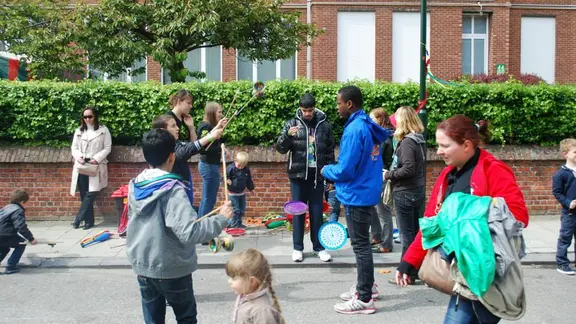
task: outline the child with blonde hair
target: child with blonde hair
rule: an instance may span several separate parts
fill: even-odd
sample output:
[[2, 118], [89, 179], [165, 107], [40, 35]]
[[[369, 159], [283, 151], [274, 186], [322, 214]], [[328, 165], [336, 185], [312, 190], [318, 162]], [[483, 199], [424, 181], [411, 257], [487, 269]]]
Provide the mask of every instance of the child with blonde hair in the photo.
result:
[[232, 203], [234, 210], [234, 215], [229, 225], [229, 228], [247, 228], [242, 222], [242, 219], [245, 214], [246, 208], [246, 197], [245, 190], [248, 189], [253, 194], [255, 189], [250, 170], [247, 165], [249, 160], [249, 156], [246, 152], [240, 151], [236, 155], [233, 163], [226, 168], [229, 195], [229, 199]]
[[271, 269], [268, 262], [262, 253], [255, 249], [247, 249], [239, 253], [233, 255], [227, 263], [225, 267], [226, 273], [229, 277], [228, 281], [231, 287], [238, 295], [235, 305], [233, 316], [233, 324], [286, 324], [281, 314], [281, 309], [275, 292], [272, 286], [272, 276]]
[[567, 162], [553, 175], [553, 185], [552, 190], [553, 194], [562, 207], [561, 216], [561, 222], [557, 247], [556, 261], [557, 263], [557, 271], [563, 274], [570, 275], [575, 275], [576, 271], [570, 266], [570, 262], [567, 256], [568, 250], [576, 233], [576, 139], [570, 138], [560, 141], [560, 152]]

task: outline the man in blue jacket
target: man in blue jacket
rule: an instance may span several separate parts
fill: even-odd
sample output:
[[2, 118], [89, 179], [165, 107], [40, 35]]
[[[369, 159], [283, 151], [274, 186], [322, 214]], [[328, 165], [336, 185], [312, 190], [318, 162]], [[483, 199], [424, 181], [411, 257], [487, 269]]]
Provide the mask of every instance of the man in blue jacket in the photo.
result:
[[389, 136], [388, 131], [376, 124], [371, 119], [362, 109], [363, 97], [359, 88], [355, 86], [345, 86], [338, 91], [337, 99], [338, 111], [341, 117], [347, 119], [340, 145], [340, 153], [337, 164], [325, 166], [322, 170], [322, 174], [326, 179], [335, 183], [337, 197], [345, 207], [346, 219], [351, 243], [356, 257], [357, 269], [357, 284], [339, 297], [347, 302], [337, 304], [333, 307], [337, 312], [347, 314], [373, 314], [376, 310], [373, 300], [379, 295], [374, 285], [374, 272], [373, 257], [370, 244], [370, 230], [371, 215], [380, 198], [382, 186], [382, 160], [380, 144], [384, 142]]

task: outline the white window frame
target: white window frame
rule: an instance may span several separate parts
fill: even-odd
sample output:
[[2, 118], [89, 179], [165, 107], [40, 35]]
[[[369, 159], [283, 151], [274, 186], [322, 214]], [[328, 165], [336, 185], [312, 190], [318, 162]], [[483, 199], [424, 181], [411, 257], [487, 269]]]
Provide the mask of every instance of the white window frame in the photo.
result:
[[[259, 82], [257, 73], [258, 71], [258, 61], [253, 60], [252, 63], [252, 82]], [[276, 60], [275, 63], [275, 68], [276, 76], [275, 80], [282, 80], [281, 75], [281, 61], [283, 60]], [[294, 67], [295, 71], [294, 72], [294, 80], [298, 80], [298, 52], [295, 52], [294, 57], [295, 62]], [[235, 76], [236, 81], [239, 81], [238, 74], [238, 62], [239, 58], [237, 54], [236, 57], [235, 63], [236, 67], [236, 78]]]
[[[488, 15], [474, 14], [463, 14], [462, 21], [466, 17], [471, 17], [471, 33], [465, 33], [462, 30], [462, 40], [471, 40], [471, 75], [474, 75], [475, 66], [474, 65], [474, 40], [484, 40], [484, 62], [483, 73], [488, 74], [489, 58], [488, 60], [490, 42], [489, 44], [489, 37], [490, 25], [489, 27], [490, 20]], [[475, 34], [474, 31], [475, 23], [475, 19], [481, 17], [486, 19], [486, 34]], [[462, 61], [461, 63], [460, 70], [462, 70]], [[464, 24], [462, 22], [462, 29], [464, 28]]]

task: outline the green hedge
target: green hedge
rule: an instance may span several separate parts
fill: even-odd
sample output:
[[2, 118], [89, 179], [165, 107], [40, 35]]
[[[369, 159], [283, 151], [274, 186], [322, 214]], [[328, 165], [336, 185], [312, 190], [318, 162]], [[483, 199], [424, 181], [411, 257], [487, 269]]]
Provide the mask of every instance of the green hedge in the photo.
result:
[[[3, 142], [31, 145], [68, 145], [73, 131], [78, 126], [81, 109], [88, 104], [99, 108], [102, 123], [110, 128], [115, 144], [134, 144], [150, 126], [152, 118], [167, 111], [169, 95], [182, 88], [188, 89], [196, 98], [192, 113], [198, 122], [202, 117], [205, 101], [217, 101], [224, 104], [225, 109], [232, 100], [236, 88], [241, 91], [236, 103], [236, 109], [251, 97], [252, 82], [218, 83], [214, 82], [178, 84], [165, 86], [152, 82], [133, 84], [106, 82], [59, 83], [50, 81], [32, 82], [18, 82], [0, 81], [0, 137]], [[510, 144], [552, 144], [568, 136], [576, 136], [576, 86], [526, 86], [515, 83], [500, 84], [462, 85], [449, 87], [429, 86], [428, 119], [429, 135], [433, 132], [438, 122], [452, 115], [462, 113], [476, 120], [485, 118], [491, 122], [495, 142]], [[265, 97], [252, 102], [229, 127], [226, 132], [227, 142], [233, 144], [268, 145], [274, 141], [285, 120], [293, 116], [301, 95], [306, 92], [314, 93], [317, 100], [317, 107], [325, 111], [339, 136], [342, 132], [343, 122], [336, 113], [336, 92], [343, 84], [300, 80], [292, 81], [267, 82]], [[397, 104], [415, 106], [418, 101], [418, 84], [358, 83], [365, 95], [365, 107], [383, 107], [391, 113]]]

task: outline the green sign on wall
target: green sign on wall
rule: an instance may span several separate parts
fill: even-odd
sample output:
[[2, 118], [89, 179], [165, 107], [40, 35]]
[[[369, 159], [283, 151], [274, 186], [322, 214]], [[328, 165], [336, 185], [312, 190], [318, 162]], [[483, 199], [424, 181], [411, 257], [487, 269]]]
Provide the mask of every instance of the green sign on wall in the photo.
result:
[[506, 73], [506, 68], [505, 64], [497, 64], [496, 69], [496, 71], [498, 75], [502, 75]]

